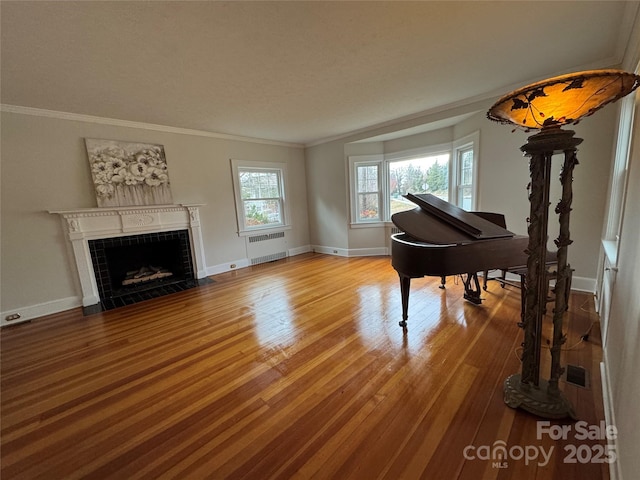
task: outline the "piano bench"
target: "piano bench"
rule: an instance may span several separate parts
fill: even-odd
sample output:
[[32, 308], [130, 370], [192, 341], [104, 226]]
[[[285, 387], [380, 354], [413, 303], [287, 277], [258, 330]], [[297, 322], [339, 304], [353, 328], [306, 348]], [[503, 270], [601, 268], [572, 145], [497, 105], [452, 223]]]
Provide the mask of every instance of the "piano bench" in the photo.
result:
[[[494, 280], [500, 281], [502, 286], [506, 284], [520, 288], [521, 292], [521, 313], [522, 321], [524, 321], [527, 285], [526, 282], [527, 266], [519, 266], [502, 270], [502, 274], [501, 277], [495, 277]], [[551, 288], [550, 284], [551, 280], [557, 280], [558, 275], [557, 270], [557, 262], [548, 262], [546, 266], [547, 270], [546, 281], [547, 279], [547, 292], [551, 291], [554, 295], [552, 296], [548, 295], [546, 300], [547, 302], [555, 301], [555, 288]], [[569, 268], [569, 273], [565, 293], [565, 301], [566, 309], [568, 309], [570, 292], [571, 291], [572, 275], [574, 269]], [[520, 283], [510, 281], [506, 279], [506, 273], [512, 273], [520, 276]]]

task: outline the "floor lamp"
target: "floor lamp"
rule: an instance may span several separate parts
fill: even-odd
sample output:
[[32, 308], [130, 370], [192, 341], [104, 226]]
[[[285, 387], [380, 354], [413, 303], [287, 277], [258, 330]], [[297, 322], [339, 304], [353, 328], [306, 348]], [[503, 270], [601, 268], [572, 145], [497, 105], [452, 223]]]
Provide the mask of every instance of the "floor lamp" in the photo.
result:
[[[521, 149], [529, 159], [530, 181], [529, 191], [530, 213], [528, 220], [529, 243], [526, 252], [528, 256], [523, 320], [520, 325], [524, 331], [521, 373], [509, 376], [504, 383], [504, 400], [509, 407], [522, 409], [544, 418], [558, 419], [568, 417], [576, 418], [573, 407], [559, 388], [558, 382], [564, 371], [560, 361], [561, 350], [566, 338], [562, 330], [563, 318], [567, 309], [566, 301], [571, 270], [567, 262], [568, 247], [571, 243], [569, 225], [572, 200], [572, 172], [577, 162], [576, 149], [583, 139], [573, 137], [575, 132], [561, 129], [564, 125], [575, 124], [582, 118], [590, 115], [605, 105], [615, 101], [630, 93], [640, 85], [640, 76], [617, 70], [592, 70], [565, 75], [538, 82], [515, 91], [499, 99], [486, 114], [489, 119], [502, 123], [513, 124], [526, 130], [541, 130], [529, 138]], [[553, 338], [551, 344], [551, 367], [548, 381], [540, 379], [540, 363], [542, 340], [542, 325], [547, 305], [548, 274], [546, 264], [551, 162], [553, 154], [564, 154], [564, 162], [560, 175], [563, 195], [555, 208], [560, 223], [559, 235], [555, 242], [557, 249], [557, 270], [553, 316]]]

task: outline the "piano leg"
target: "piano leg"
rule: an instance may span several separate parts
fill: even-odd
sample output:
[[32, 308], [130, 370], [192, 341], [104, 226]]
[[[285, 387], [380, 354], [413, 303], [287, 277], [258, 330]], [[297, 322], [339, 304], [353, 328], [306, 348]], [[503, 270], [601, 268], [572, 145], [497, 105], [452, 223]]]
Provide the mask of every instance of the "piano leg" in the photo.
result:
[[401, 293], [402, 303], [402, 316], [403, 320], [398, 324], [402, 327], [405, 328], [407, 324], [406, 321], [408, 318], [408, 308], [411, 277], [399, 274], [400, 282]]
[[446, 280], [446, 276], [442, 275], [444, 276], [441, 276], [441, 285], [438, 287], [441, 289], [445, 289]]
[[479, 305], [481, 304], [482, 300], [480, 296], [480, 284], [476, 273], [468, 273], [465, 278], [463, 275], [465, 292], [464, 294], [464, 298], [472, 303]]

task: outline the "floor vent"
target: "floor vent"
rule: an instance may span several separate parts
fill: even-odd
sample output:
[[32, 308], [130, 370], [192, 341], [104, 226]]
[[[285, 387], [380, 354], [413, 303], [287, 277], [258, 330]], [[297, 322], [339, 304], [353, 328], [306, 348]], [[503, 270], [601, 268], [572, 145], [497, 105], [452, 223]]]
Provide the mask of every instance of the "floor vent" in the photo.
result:
[[578, 386], [584, 388], [589, 388], [589, 378], [587, 370], [583, 367], [571, 365], [567, 365], [563, 376], [565, 381], [570, 384]]
[[287, 257], [287, 252], [279, 252], [274, 254], [266, 255], [261, 257], [253, 258], [251, 260], [251, 265], [255, 265], [274, 261], [282, 259]]

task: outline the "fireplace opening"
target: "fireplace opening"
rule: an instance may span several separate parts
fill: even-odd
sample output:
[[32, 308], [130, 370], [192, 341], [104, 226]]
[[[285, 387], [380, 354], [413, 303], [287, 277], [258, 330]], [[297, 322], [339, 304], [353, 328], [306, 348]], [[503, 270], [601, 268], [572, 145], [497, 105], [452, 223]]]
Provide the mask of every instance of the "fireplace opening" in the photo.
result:
[[197, 285], [193, 271], [188, 230], [174, 231], [108, 238], [88, 241], [101, 300], [100, 310], [107, 310], [191, 288]]
[[115, 246], [106, 249], [107, 264], [112, 284], [112, 296], [121, 296], [137, 291], [142, 291], [159, 285], [184, 281], [180, 239], [171, 239], [136, 244]]
[[132, 271], [128, 271], [124, 279], [121, 283], [122, 287], [133, 286], [144, 286], [155, 280], [161, 280], [173, 276], [173, 272], [163, 267], [156, 267], [150, 264], [147, 266], [143, 266], [138, 269]]

